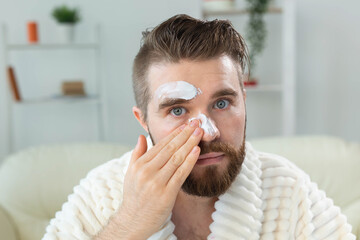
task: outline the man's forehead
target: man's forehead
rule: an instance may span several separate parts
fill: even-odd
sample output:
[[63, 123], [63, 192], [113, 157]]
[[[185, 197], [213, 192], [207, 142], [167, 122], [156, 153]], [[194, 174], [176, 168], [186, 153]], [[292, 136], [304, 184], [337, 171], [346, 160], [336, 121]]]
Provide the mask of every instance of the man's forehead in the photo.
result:
[[160, 62], [162, 63], [158, 63], [152, 64], [149, 68], [149, 70], [147, 80], [150, 87], [151, 92], [153, 92], [157, 90], [159, 86], [164, 85], [162, 84], [181, 81], [186, 81], [186, 79], [184, 79], [184, 74], [179, 72], [179, 68], [178, 64], [172, 63], [164, 63]]
[[[229, 56], [222, 56], [214, 59], [195, 61], [197, 60], [181, 60], [175, 63], [163, 62], [155, 63], [151, 64], [148, 70], [147, 79], [151, 96], [157, 89], [157, 88], [165, 83], [182, 81], [187, 82], [198, 88], [202, 85], [203, 89], [211, 80], [213, 85], [215, 83], [220, 84], [219, 82], [213, 80], [235, 80], [234, 82], [238, 83], [239, 79], [238, 70]], [[222, 78], [214, 77], [219, 75], [222, 75]]]

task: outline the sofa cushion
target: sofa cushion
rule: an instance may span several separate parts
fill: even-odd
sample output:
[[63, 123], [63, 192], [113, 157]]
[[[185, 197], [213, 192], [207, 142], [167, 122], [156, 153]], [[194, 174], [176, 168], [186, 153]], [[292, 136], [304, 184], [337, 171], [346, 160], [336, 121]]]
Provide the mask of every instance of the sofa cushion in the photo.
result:
[[130, 148], [116, 144], [94, 143], [90, 144], [73, 144], [33, 147], [12, 155], [5, 159], [0, 169], [0, 204], [9, 212], [18, 228], [20, 238], [28, 240], [37, 239], [41, 239], [50, 220], [55, 216], [55, 212], [61, 209], [61, 205], [65, 202], [67, 197], [72, 191], [73, 187], [79, 183], [80, 179], [84, 178], [89, 170], [107, 161], [120, 156]]
[[0, 227], [1, 239], [12, 240], [16, 240], [17, 238], [17, 233], [12, 218], [0, 205]]

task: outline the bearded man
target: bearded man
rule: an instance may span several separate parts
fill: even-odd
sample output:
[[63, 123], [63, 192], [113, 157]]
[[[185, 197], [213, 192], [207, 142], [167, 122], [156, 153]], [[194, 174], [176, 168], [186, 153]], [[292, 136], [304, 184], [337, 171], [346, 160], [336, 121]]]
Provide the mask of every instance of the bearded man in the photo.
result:
[[246, 115], [245, 101], [246, 97], [243, 82], [248, 59], [244, 40], [228, 21], [201, 21], [185, 15], [177, 15], [162, 23], [151, 31], [145, 32], [142, 45], [134, 61], [133, 74], [133, 84], [137, 107], [133, 107], [134, 116], [149, 135], [148, 139], [141, 135], [133, 151], [96, 168], [80, 183], [47, 228], [46, 239], [242, 239], [355, 239], [346, 218], [301, 170], [286, 159], [272, 154], [257, 152], [245, 141]]

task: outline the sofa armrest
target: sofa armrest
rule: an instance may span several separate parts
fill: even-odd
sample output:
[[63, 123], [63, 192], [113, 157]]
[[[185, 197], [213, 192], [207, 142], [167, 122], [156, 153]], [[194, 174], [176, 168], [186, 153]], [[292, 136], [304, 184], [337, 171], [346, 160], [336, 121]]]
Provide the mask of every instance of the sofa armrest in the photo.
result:
[[12, 222], [12, 220], [9, 215], [4, 208], [0, 205], [0, 225], [1, 239], [14, 240], [18, 240], [18, 239], [15, 227]]
[[360, 214], [359, 216], [360, 210], [360, 199], [355, 202], [351, 204], [350, 204], [342, 209], [342, 213], [347, 216], [348, 223], [352, 225], [352, 233], [356, 235], [357, 239], [360, 239]]

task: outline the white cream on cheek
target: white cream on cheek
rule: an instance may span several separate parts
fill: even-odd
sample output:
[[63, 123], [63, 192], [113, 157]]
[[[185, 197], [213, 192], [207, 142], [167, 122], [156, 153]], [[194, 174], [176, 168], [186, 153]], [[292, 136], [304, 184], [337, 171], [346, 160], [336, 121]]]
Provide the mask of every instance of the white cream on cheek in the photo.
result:
[[179, 99], [190, 100], [194, 98], [198, 95], [202, 93], [201, 90], [189, 83], [184, 81], [177, 81], [175, 82], [170, 82], [163, 84], [157, 88], [155, 92], [155, 96], [158, 102], [161, 102], [162, 100], [167, 98], [172, 99]]

